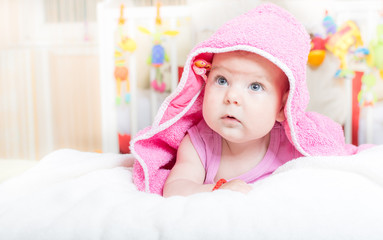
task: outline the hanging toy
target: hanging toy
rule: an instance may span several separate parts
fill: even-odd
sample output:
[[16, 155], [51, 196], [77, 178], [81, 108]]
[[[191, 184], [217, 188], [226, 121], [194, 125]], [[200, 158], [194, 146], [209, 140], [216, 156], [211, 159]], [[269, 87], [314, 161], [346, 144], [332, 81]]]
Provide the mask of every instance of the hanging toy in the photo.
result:
[[115, 65], [114, 76], [116, 80], [117, 94], [116, 102], [118, 106], [121, 102], [121, 86], [123, 81], [126, 81], [126, 85], [125, 102], [129, 103], [131, 99], [130, 91], [129, 72], [127, 67], [126, 58], [126, 52], [133, 53], [136, 49], [137, 45], [136, 45], [135, 41], [128, 37], [123, 34], [123, 27], [125, 23], [125, 18], [123, 17], [123, 13], [124, 5], [121, 5], [120, 10], [120, 15], [118, 23], [118, 28], [119, 38], [120, 38], [115, 49], [114, 57], [115, 59]]
[[340, 69], [346, 69], [347, 67], [346, 56], [348, 52], [351, 47], [355, 47], [356, 48], [363, 45], [363, 43], [359, 29], [356, 24], [352, 21], [348, 21], [342, 25], [333, 35], [329, 36], [325, 46], [326, 46], [326, 49], [333, 53], [337, 57], [340, 59]]
[[[313, 67], [317, 67], [321, 65], [323, 62], [325, 58], [326, 54], [326, 49], [325, 45], [328, 39], [328, 36], [327, 38], [323, 38], [317, 35], [310, 34], [311, 42], [311, 48], [308, 57], [308, 64]], [[322, 24], [326, 30], [326, 35], [329, 36], [335, 34], [337, 30], [337, 26], [335, 23], [334, 19], [329, 15], [328, 16], [328, 11], [326, 10], [324, 19], [322, 20]]]
[[311, 48], [308, 57], [308, 65], [311, 67], [315, 68], [320, 66], [323, 62], [326, 56], [326, 48], [325, 46], [327, 41], [331, 35], [335, 34], [337, 30], [337, 26], [335, 23], [334, 19], [329, 15], [328, 16], [328, 12], [326, 9], [325, 16], [322, 21], [322, 24], [326, 31], [326, 35], [327, 36], [323, 37], [319, 34], [310, 34], [311, 42]]
[[328, 16], [328, 11], [326, 10], [324, 19], [322, 20], [322, 24], [326, 30], [326, 33], [328, 36], [336, 33], [337, 31], [337, 26], [333, 18], [329, 15]]
[[308, 57], [308, 64], [313, 67], [317, 67], [321, 65], [322, 64], [324, 60], [326, 55], [325, 46], [325, 40], [318, 36], [311, 35], [311, 48]]
[[151, 85], [155, 90], [160, 92], [164, 92], [166, 88], [166, 85], [163, 79], [163, 75], [160, 68], [164, 63], [165, 61], [169, 61], [168, 56], [165, 52], [165, 48], [162, 46], [162, 41], [163, 35], [174, 36], [178, 35], [178, 31], [169, 30], [162, 32], [161, 29], [162, 24], [162, 20], [160, 16], [160, 9], [161, 5], [160, 2], [157, 2], [157, 13], [155, 23], [155, 32], [153, 33], [147, 29], [143, 27], [139, 27], [140, 31], [151, 36], [152, 37], [153, 45], [150, 56], [148, 60], [149, 64], [151, 64], [155, 69], [155, 79], [151, 80]]

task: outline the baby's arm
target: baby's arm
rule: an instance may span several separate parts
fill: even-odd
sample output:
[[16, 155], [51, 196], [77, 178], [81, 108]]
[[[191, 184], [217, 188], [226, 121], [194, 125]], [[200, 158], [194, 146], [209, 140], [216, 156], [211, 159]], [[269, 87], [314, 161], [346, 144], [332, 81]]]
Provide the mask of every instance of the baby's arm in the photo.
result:
[[209, 192], [213, 190], [214, 184], [203, 184], [205, 177], [205, 170], [195, 149], [190, 139], [189, 135], [186, 135], [183, 140], [182, 140], [178, 149], [176, 162], [170, 173], [164, 186], [163, 195], [165, 197], [169, 197], [175, 195], [180, 195], [185, 196], [200, 192]]
[[[164, 197], [168, 197], [176, 195], [180, 195], [185, 196], [200, 192], [211, 192], [215, 185], [213, 184], [203, 184], [205, 177], [205, 170], [201, 162], [197, 152], [194, 147], [190, 139], [189, 135], [186, 135], [180, 144], [177, 154], [177, 158], [175, 166], [172, 169], [170, 173], [164, 186], [163, 195]], [[244, 193], [248, 193], [252, 188], [248, 184], [241, 180], [233, 180], [222, 185], [221, 188]]]

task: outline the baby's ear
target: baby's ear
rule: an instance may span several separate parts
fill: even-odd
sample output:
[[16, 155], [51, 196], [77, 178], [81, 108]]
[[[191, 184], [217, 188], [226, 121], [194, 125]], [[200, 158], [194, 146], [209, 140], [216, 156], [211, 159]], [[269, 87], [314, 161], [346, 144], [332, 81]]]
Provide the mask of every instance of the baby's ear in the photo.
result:
[[289, 90], [288, 90], [283, 94], [282, 98], [281, 105], [279, 112], [278, 112], [276, 117], [276, 121], [281, 122], [283, 122], [286, 118], [284, 112], [284, 108], [287, 101], [288, 96], [289, 94]]

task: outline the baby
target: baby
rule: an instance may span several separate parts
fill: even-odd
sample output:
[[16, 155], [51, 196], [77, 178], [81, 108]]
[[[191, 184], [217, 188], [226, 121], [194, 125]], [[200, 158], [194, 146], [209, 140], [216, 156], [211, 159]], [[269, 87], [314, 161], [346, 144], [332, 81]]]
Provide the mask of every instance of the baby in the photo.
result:
[[[284, 109], [288, 94], [289, 85], [286, 75], [275, 65], [268, 60], [256, 54], [242, 51], [225, 52], [214, 55], [211, 71], [205, 85], [203, 104], [202, 110], [203, 118], [199, 124], [191, 128], [180, 144], [177, 155], [177, 160], [164, 186], [163, 196], [179, 195], [187, 195], [198, 192], [211, 191], [218, 179], [230, 179], [221, 188], [247, 193], [251, 189], [248, 184], [265, 177], [288, 160], [301, 156], [287, 139], [279, 123], [285, 120]], [[213, 154], [206, 154], [207, 149], [217, 149]]]
[[355, 154], [363, 148], [345, 144], [342, 127], [330, 119], [317, 113], [305, 112], [309, 99], [306, 83], [306, 67], [310, 45], [310, 38], [303, 26], [288, 12], [274, 4], [264, 4], [224, 24], [216, 33], [193, 49], [187, 59], [182, 77], [177, 88], [162, 104], [152, 125], [139, 133], [131, 142], [131, 150], [136, 160], [133, 169], [133, 180], [139, 190], [170, 196], [177, 195], [189, 195], [194, 193], [225, 189], [246, 193], [252, 189], [250, 184], [268, 176], [281, 165], [295, 158], [304, 156], [343, 155]]

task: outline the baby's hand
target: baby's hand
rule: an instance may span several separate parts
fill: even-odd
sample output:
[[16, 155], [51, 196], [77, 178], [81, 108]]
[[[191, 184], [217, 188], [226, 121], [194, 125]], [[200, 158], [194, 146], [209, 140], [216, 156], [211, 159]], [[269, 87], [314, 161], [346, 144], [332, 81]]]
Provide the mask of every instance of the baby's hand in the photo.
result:
[[251, 186], [247, 184], [247, 183], [242, 180], [238, 179], [237, 179], [226, 183], [221, 186], [220, 189], [226, 189], [239, 192], [246, 194], [251, 190], [252, 190]]

